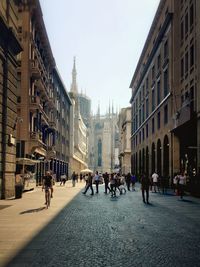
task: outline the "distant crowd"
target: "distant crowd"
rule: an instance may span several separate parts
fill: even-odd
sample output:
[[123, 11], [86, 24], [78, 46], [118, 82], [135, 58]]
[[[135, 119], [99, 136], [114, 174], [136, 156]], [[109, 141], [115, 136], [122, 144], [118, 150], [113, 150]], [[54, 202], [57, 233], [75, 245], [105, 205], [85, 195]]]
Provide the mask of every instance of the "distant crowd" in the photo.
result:
[[[79, 180], [80, 182], [85, 181], [85, 187], [83, 192], [84, 196], [90, 188], [90, 194], [94, 196], [94, 193], [99, 194], [99, 185], [104, 183], [104, 193], [106, 194], [110, 193], [112, 197], [116, 197], [116, 193], [123, 194], [127, 191], [135, 191], [135, 185], [137, 181], [141, 183], [141, 187], [143, 202], [149, 204], [149, 191], [155, 193], [159, 192], [160, 193], [166, 194], [169, 187], [172, 188], [175, 194], [180, 196], [181, 200], [183, 198], [185, 187], [187, 182], [187, 178], [186, 174], [182, 173], [176, 173], [172, 180], [168, 177], [160, 176], [155, 172], [150, 176], [143, 173], [139, 178], [134, 174], [129, 173], [125, 174], [115, 173], [106, 173], [108, 172], [103, 173], [103, 174], [97, 171], [94, 173], [89, 172], [87, 173], [80, 173], [80, 175], [74, 172], [71, 177], [72, 184], [73, 188]], [[61, 178], [61, 185], [66, 183], [66, 179]]]

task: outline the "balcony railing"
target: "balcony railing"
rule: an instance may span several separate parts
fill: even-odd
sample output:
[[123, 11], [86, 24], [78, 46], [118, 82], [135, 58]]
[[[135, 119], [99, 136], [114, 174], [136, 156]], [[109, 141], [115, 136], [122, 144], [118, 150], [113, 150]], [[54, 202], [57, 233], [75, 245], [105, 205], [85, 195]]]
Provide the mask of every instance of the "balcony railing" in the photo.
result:
[[30, 132], [30, 138], [33, 140], [41, 141], [42, 139], [42, 133], [38, 132]]
[[31, 72], [33, 76], [37, 79], [40, 78], [41, 74], [39, 67], [39, 62], [36, 60], [31, 60], [30, 62], [31, 68]]

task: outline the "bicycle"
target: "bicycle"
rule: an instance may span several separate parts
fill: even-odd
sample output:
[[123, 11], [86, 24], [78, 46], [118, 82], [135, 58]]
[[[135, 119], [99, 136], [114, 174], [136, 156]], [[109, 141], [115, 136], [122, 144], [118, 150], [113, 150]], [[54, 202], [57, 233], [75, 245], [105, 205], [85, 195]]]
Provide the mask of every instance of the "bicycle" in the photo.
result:
[[47, 187], [46, 185], [45, 190], [45, 196], [46, 204], [45, 202], [46, 206], [47, 210], [49, 206], [50, 208], [51, 195], [50, 191], [50, 187]]

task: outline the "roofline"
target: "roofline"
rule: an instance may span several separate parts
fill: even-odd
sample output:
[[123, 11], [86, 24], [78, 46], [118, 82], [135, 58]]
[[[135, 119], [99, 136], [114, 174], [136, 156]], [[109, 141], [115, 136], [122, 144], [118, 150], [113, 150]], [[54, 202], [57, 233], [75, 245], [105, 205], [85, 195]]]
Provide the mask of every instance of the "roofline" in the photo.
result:
[[145, 43], [143, 47], [142, 52], [138, 61], [133, 77], [130, 84], [129, 88], [132, 88], [134, 81], [135, 80], [142, 63], [143, 60], [148, 46], [149, 46], [149, 43], [152, 37], [152, 33], [154, 32], [155, 28], [157, 25], [157, 21], [160, 17], [160, 13], [161, 13], [166, 2], [166, 0], [160, 0], [160, 2], [158, 6], [157, 10], [152, 23], [147, 37]]

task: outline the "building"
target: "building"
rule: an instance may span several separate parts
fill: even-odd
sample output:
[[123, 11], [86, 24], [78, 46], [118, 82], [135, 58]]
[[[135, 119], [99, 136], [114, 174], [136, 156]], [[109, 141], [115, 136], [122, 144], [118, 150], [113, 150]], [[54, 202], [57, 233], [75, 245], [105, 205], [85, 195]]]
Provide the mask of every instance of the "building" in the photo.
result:
[[78, 100], [80, 109], [80, 113], [85, 125], [86, 125], [87, 129], [89, 127], [91, 114], [91, 99], [85, 94], [82, 93], [82, 91], [79, 95], [78, 93]]
[[70, 157], [71, 161], [70, 166], [70, 175], [74, 171], [79, 174], [81, 170], [86, 168], [88, 167], [87, 163], [88, 159], [88, 131], [81, 114], [80, 111], [80, 103], [77, 82], [76, 78], [77, 74], [75, 57], [74, 61], [72, 73], [72, 82], [70, 92], [70, 97], [72, 102], [71, 111], [71, 122], [70, 126], [71, 146], [71, 152]]
[[132, 92], [131, 102], [132, 110], [132, 124], [131, 147], [132, 166], [133, 170], [139, 174], [146, 172], [149, 174], [155, 171], [164, 176], [173, 176], [175, 172], [184, 171], [194, 180], [197, 172], [199, 176], [199, 126], [199, 69], [200, 67], [198, 53], [200, 39], [199, 30], [200, 26], [199, 21], [200, 4], [199, 1], [193, 0], [177, 1], [161, 0], [156, 13], [130, 85]]
[[30, 171], [35, 174], [37, 184], [41, 184], [43, 176], [46, 170], [52, 170], [56, 175], [58, 180], [61, 174], [68, 171], [69, 157], [69, 128], [70, 108], [71, 102], [65, 88], [57, 69], [48, 38], [43, 19], [43, 17], [39, 0], [34, 1], [23, 1], [19, 7], [20, 20], [18, 26], [18, 33], [23, 49], [19, 60], [20, 66], [18, 70], [18, 74], [21, 82], [18, 94], [18, 116], [22, 122], [17, 124], [17, 172], [22, 173], [24, 170], [24, 163], [30, 162], [26, 168]]
[[18, 3], [21, 1], [0, 1], [0, 71], [0, 198], [7, 198], [15, 196], [15, 180], [16, 158], [16, 123], [18, 122], [17, 113], [17, 94], [19, 83], [17, 73], [17, 55], [21, 52], [22, 48], [17, 37], [18, 29], [18, 20], [19, 16], [18, 11]]
[[100, 108], [98, 108], [97, 116], [92, 116], [89, 131], [89, 145], [88, 162], [89, 168], [95, 171], [98, 171], [102, 173], [107, 172], [111, 173], [119, 170], [119, 132], [117, 122], [118, 118], [118, 114], [113, 112], [115, 111], [110, 112], [110, 107], [109, 112], [105, 115], [100, 115]]
[[[55, 106], [50, 115], [49, 122], [49, 126], [47, 129], [51, 132], [51, 136], [54, 146], [48, 147], [47, 152], [47, 159], [50, 160], [50, 165], [48, 169], [52, 170], [56, 175], [57, 180], [60, 180], [60, 176], [63, 174], [69, 175], [70, 153], [70, 112], [72, 104], [71, 100], [68, 94], [61, 77], [56, 67], [53, 71], [52, 79], [53, 77], [52, 85], [55, 91], [55, 97], [53, 101]], [[53, 127], [53, 132], [51, 131]]]
[[121, 173], [126, 174], [129, 172], [131, 172], [131, 107], [126, 107], [128, 108], [122, 108], [120, 111], [118, 118], [119, 138], [119, 164]]

